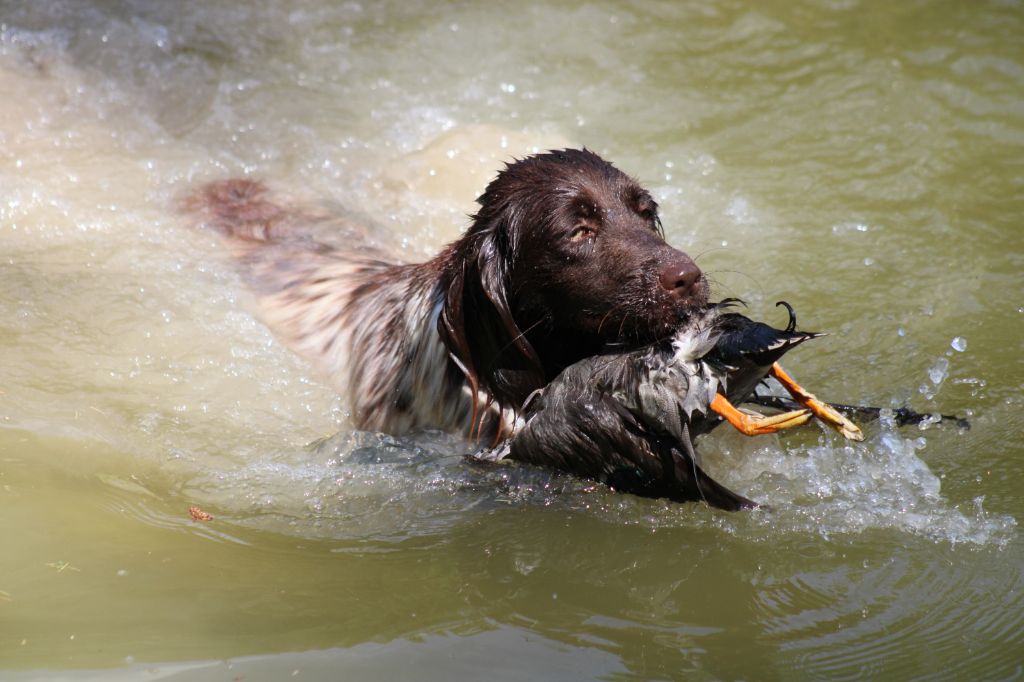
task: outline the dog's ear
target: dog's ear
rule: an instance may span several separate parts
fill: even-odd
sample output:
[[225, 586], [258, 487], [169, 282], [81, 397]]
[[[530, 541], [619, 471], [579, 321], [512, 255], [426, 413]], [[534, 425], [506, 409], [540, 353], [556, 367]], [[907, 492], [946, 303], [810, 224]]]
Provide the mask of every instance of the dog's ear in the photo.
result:
[[453, 359], [465, 374], [474, 393], [474, 413], [477, 412], [477, 392], [482, 389], [489, 394], [503, 407], [517, 409], [523, 397], [544, 385], [544, 372], [538, 356], [515, 319], [510, 302], [510, 271], [515, 260], [514, 243], [507, 225], [495, 225], [468, 236], [456, 244], [456, 250], [448, 261], [448, 281], [442, 310], [438, 322], [439, 332]]

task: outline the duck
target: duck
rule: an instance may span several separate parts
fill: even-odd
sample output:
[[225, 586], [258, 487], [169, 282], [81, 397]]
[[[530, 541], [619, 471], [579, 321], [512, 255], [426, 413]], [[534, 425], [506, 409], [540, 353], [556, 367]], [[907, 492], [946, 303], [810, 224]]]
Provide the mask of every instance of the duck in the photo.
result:
[[[712, 507], [730, 511], [755, 508], [761, 505], [723, 486], [703, 470], [693, 441], [726, 422], [749, 437], [778, 432], [818, 418], [851, 440], [863, 438], [858, 426], [802, 387], [779, 364], [779, 359], [795, 347], [824, 334], [797, 330], [794, 309], [782, 301], [789, 313], [789, 323], [781, 330], [751, 319], [733, 309], [742, 302], [728, 298], [690, 315], [669, 338], [635, 349], [610, 348], [567, 367], [552, 382], [532, 394], [522, 407], [520, 425], [508, 439], [477, 457], [487, 461], [509, 460], [554, 469], [605, 484], [616, 491], [680, 502], [702, 501]], [[793, 398], [794, 409], [769, 416], [736, 407], [749, 400], [768, 376], [774, 377]]]

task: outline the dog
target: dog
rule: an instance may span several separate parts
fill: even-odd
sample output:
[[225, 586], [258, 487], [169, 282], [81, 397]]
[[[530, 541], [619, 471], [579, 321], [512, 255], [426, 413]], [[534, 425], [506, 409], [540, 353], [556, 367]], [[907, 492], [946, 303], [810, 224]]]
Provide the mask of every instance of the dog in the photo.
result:
[[184, 207], [199, 222], [219, 232], [235, 256], [256, 296], [260, 316], [285, 343], [316, 362], [335, 379], [348, 400], [354, 427], [397, 435], [431, 428], [497, 441], [509, 433], [527, 396], [548, 384], [563, 369], [610, 346], [636, 347], [669, 337], [687, 317], [707, 305], [709, 282], [691, 257], [666, 243], [655, 200], [639, 183], [591, 151], [563, 148], [507, 163], [477, 200], [479, 208], [464, 234], [425, 263], [403, 263], [369, 244], [367, 221], [337, 220], [333, 243], [317, 238], [309, 226], [329, 222], [325, 216], [275, 199], [258, 180], [232, 179], [207, 184], [185, 200]]

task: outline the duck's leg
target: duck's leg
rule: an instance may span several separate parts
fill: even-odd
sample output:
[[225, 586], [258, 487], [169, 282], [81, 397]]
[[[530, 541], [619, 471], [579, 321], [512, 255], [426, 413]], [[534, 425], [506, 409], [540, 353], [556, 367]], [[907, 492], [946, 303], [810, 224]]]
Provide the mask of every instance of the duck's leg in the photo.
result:
[[779, 381], [795, 400], [799, 404], [810, 410], [814, 415], [837, 431], [846, 438], [855, 441], [863, 441], [863, 436], [859, 427], [828, 404], [819, 400], [801, 386], [776, 362], [772, 366], [769, 374]]
[[721, 394], [717, 394], [710, 404], [711, 409], [725, 419], [744, 435], [753, 436], [773, 433], [788, 428], [801, 425], [810, 420], [814, 413], [809, 409], [800, 409], [776, 415], [768, 416], [753, 414], [741, 411], [731, 404], [726, 397]]
[[[918, 425], [925, 420], [934, 418], [931, 414], [919, 413], [906, 407], [892, 408], [883, 408], [875, 406], [853, 405], [831, 402], [827, 402], [829, 406], [850, 418], [855, 417], [862, 420], [879, 420], [883, 411], [890, 410], [897, 427]], [[771, 395], [758, 395], [754, 394], [744, 402], [781, 411], [785, 411], [799, 408], [799, 404], [789, 399]], [[957, 427], [966, 430], [970, 430], [971, 424], [969, 420], [952, 415], [940, 414], [942, 422], [954, 422]]]

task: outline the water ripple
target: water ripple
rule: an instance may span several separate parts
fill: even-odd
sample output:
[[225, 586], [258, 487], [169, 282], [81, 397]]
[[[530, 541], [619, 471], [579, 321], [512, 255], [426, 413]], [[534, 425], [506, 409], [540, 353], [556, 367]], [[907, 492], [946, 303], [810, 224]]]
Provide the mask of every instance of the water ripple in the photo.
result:
[[[1019, 545], [1008, 551], [925, 549], [926, 556], [907, 557], [892, 553], [877, 563], [865, 561], [863, 567], [839, 566], [820, 571], [800, 572], [780, 582], [761, 586], [755, 596], [756, 609], [766, 637], [775, 642], [812, 677], [842, 678], [875, 676], [880, 673], [910, 679], [915, 672], [932, 667], [932, 661], [947, 659], [946, 652], [956, 652], [973, 642], [986, 644], [987, 655], [979, 660], [958, 660], [948, 675], [963, 678], [992, 675], [994, 671], [1012, 672], [1019, 663], [1020, 648], [1024, 640], [1024, 576], [999, 569], [999, 563], [1020, 563], [1023, 556]], [[990, 609], [992, 594], [1005, 595], [1004, 608]], [[956, 572], [947, 569], [954, 560], [968, 569]]]

